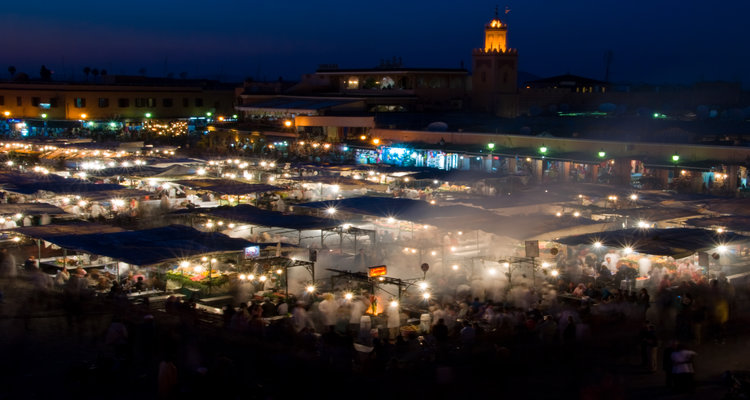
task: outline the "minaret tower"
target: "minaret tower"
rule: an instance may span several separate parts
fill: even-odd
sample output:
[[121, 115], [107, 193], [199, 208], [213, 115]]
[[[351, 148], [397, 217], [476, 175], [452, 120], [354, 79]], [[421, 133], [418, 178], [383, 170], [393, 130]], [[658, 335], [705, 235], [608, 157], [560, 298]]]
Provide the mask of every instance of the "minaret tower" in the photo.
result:
[[507, 24], [500, 20], [496, 8], [494, 17], [485, 26], [485, 39], [484, 48], [474, 50], [472, 55], [473, 63], [472, 88], [472, 107], [500, 116], [509, 117], [516, 117], [518, 108], [517, 91], [517, 64], [518, 54], [516, 49], [507, 48]]

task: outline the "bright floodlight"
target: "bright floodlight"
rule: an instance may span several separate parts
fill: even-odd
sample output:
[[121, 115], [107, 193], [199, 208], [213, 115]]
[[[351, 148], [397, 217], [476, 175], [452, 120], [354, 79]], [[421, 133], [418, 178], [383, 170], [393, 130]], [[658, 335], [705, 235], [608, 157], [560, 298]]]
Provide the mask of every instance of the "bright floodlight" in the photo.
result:
[[488, 271], [489, 274], [492, 275], [496, 275], [497, 271], [495, 268], [490, 268]]
[[648, 222], [644, 221], [639, 221], [638, 223], [638, 227], [641, 228], [649, 228], [650, 226], [650, 224]]
[[636, 201], [638, 199], [638, 195], [636, 194], [632, 194], [631, 193], [630, 198], [632, 201]]
[[424, 292], [426, 293], [422, 293], [424, 294], [422, 295], [425, 300], [428, 300], [431, 296], [432, 295], [428, 292]]
[[346, 300], [351, 300], [353, 298], [353, 294], [351, 292], [347, 292], [344, 296]]
[[722, 228], [717, 228], [717, 233], [724, 233], [724, 229]]
[[268, 278], [264, 275], [263, 275], [259, 277], [259, 279], [261, 282], [265, 282], [267, 279]]
[[625, 254], [630, 254], [634, 251], [633, 250], [632, 248], [628, 246], [629, 247], [625, 247], [623, 250]]
[[602, 243], [598, 241], [595, 241], [597, 242], [593, 242], [595, 243], [593, 244], [595, 248], [599, 248], [602, 247]]
[[313, 285], [309, 285], [306, 287], [306, 291], [309, 293], [313, 293], [315, 291], [315, 287]]
[[547, 262], [543, 262], [541, 266], [543, 267], [541, 268], [547, 268], [551, 265]]
[[281, 275], [283, 272], [283, 270], [281, 269], [277, 269], [276, 272], [276, 274]]
[[503, 265], [505, 268], [509, 268], [510, 267], [510, 263], [508, 262], [504, 262]]
[[717, 251], [722, 254], [727, 252], [728, 248], [726, 245], [720, 245], [718, 246], [717, 247]]
[[459, 265], [454, 264], [453, 266], [452, 264], [452, 268], [455, 272], [456, 271], [459, 269]]
[[577, 218], [578, 217], [580, 216], [580, 212], [576, 211], [573, 213], [573, 216]]
[[182, 261], [180, 264], [180, 265], [182, 268], [186, 268], [190, 266], [190, 262], [188, 261]]
[[552, 270], [551, 273], [552, 276], [557, 277], [559, 275], [559, 271], [557, 270]]
[[250, 280], [254, 280], [255, 278], [254, 274], [251, 274], [247, 276], [247, 279]]
[[399, 305], [398, 301], [394, 301], [396, 300], [390, 302], [390, 307], [395, 308], [399, 306]]
[[420, 281], [418, 285], [421, 290], [426, 290], [428, 287], [428, 283], [423, 281], [421, 283]]
[[240, 280], [246, 280], [246, 278], [247, 278], [245, 274], [240, 274], [239, 277]]
[[326, 212], [331, 215], [335, 214], [337, 212], [336, 208], [332, 207], [330, 207], [326, 209]]

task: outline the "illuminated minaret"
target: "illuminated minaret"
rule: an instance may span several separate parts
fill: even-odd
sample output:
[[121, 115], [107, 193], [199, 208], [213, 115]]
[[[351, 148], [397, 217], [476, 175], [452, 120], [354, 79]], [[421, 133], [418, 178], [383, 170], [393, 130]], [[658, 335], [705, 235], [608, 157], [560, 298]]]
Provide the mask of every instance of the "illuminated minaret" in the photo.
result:
[[485, 39], [484, 48], [474, 50], [472, 55], [473, 61], [472, 90], [472, 107], [500, 116], [513, 117], [517, 115], [517, 64], [518, 54], [516, 49], [507, 48], [507, 25], [499, 19], [496, 9], [495, 16], [485, 27]]

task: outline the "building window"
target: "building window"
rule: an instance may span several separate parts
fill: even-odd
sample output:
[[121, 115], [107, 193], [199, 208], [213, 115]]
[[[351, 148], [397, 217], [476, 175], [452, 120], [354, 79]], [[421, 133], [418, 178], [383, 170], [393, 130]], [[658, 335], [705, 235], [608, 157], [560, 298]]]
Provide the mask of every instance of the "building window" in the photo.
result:
[[189, 107], [189, 98], [183, 98], [183, 107], [185, 108]]
[[349, 89], [359, 89], [359, 78], [355, 76], [354, 76], [347, 78], [346, 84], [346, 88]]
[[202, 107], [203, 105], [203, 99], [201, 98], [195, 98], [195, 106], [198, 107]]
[[151, 108], [156, 107], [156, 99], [154, 98], [148, 98], [147, 101], [147, 107]]
[[135, 98], [135, 107], [140, 108], [142, 108], [146, 106], [146, 98]]
[[17, 96], [16, 98], [17, 102], [17, 106], [22, 106], [23, 104], [22, 98], [21, 96]]
[[109, 107], [109, 99], [107, 98], [99, 98], [98, 101], [98, 107], [101, 108], [105, 108]]
[[171, 98], [164, 98], [162, 101], [163, 108], [164, 107], [173, 107], [173, 99]]
[[4, 96], [0, 96], [0, 106], [4, 106], [5, 105]]
[[77, 108], [82, 108], [86, 107], [86, 99], [84, 98], [75, 98], [74, 101], [74, 107]]
[[482, 83], [485, 83], [486, 81], [486, 72], [482, 72], [481, 75], [481, 79]]
[[51, 108], [57, 108], [59, 104], [59, 99], [55, 97], [51, 98], [50, 97], [49, 103]]
[[32, 97], [31, 99], [31, 103], [33, 107], [39, 107], [41, 101], [40, 97]]
[[130, 107], [130, 102], [128, 98], [119, 98], [118, 101], [118, 107], [122, 108], [126, 108]]

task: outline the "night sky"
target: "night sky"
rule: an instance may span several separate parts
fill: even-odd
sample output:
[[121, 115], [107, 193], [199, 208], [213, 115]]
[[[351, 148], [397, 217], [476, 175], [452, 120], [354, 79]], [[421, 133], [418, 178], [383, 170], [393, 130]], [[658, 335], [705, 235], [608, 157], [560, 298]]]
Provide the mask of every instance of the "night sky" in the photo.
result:
[[[375, 67], [381, 59], [401, 56], [406, 67], [459, 67], [462, 61], [470, 68], [471, 49], [483, 46], [483, 26], [493, 15], [496, 2], [439, 2], [426, 0], [363, 2], [284, 0], [274, 1], [229, 0], [95, 1], [4, 1], [0, 18], [0, 44], [3, 56], [0, 76], [6, 77], [8, 64], [37, 77], [41, 63], [54, 70], [54, 79], [83, 79], [83, 66], [108, 70], [110, 74], [137, 74], [142, 67], [150, 77], [185, 72], [191, 77], [208, 77], [237, 81], [247, 76], [263, 79], [282, 77], [296, 81], [304, 73], [314, 72], [319, 64], [338, 64], [343, 68]], [[746, 42], [750, 37], [750, 0], [724, 0], [720, 2], [664, 0], [592, 1], [527, 0], [510, 4], [511, 13], [502, 17], [509, 25], [509, 46], [519, 49], [519, 69], [542, 77], [571, 73], [598, 79], [604, 78], [604, 53], [610, 48], [613, 53], [611, 80], [623, 82], [685, 83], [700, 80], [742, 80], [746, 88], [750, 82], [750, 53]]]

